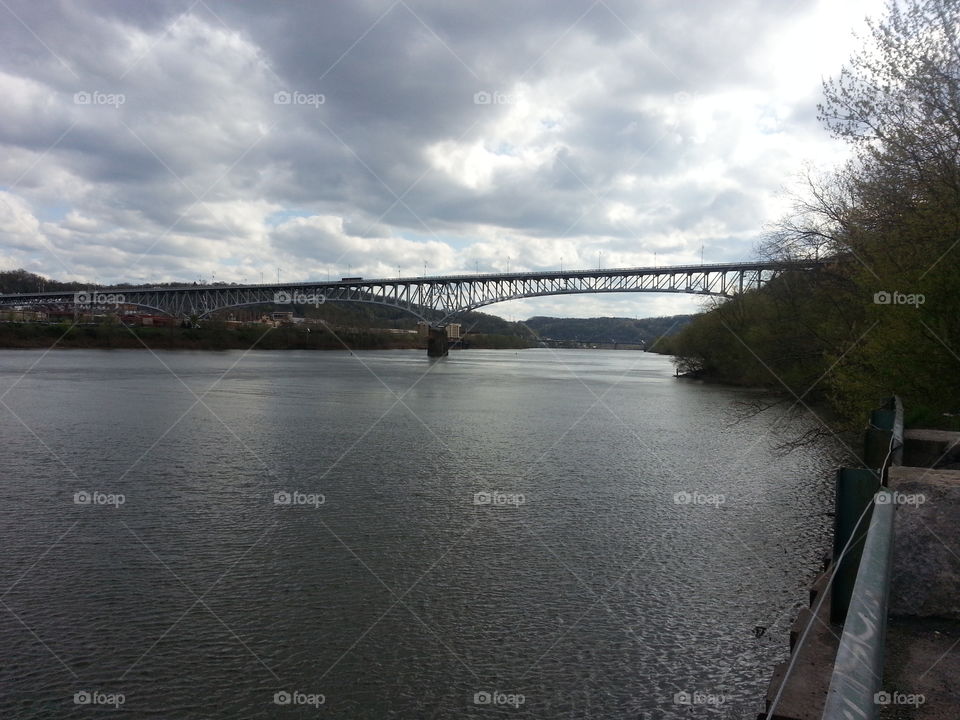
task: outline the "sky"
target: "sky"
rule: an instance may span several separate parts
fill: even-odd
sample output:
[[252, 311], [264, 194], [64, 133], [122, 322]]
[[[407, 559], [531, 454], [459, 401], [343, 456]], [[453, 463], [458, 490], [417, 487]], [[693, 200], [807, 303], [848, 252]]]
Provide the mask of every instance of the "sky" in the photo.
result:
[[[72, 1], [0, 0], [0, 269], [22, 268], [54, 278], [94, 283], [195, 281], [264, 282], [485, 272], [663, 265], [751, 260], [764, 233], [789, 208], [804, 171], [826, 171], [843, 160], [845, 150], [815, 119], [823, 79], [837, 73], [865, 30], [864, 16], [882, 13], [880, 0], [845, 1], [713, 0], [488, 0], [468, 3], [445, 0], [382, 0], [259, 2], [238, 0]], [[617, 294], [528, 299], [489, 306], [488, 311], [514, 320], [539, 315], [648, 317], [696, 311], [704, 301], [687, 295]]]

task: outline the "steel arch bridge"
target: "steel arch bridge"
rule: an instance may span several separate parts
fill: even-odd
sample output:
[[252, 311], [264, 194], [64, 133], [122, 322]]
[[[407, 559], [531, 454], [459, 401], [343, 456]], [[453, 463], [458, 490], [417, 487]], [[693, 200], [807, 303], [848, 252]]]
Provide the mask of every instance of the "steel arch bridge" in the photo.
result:
[[199, 285], [126, 289], [118, 287], [19, 294], [0, 294], [0, 305], [28, 308], [52, 305], [101, 308], [131, 305], [176, 317], [205, 317], [220, 310], [262, 304], [318, 305], [325, 302], [353, 302], [378, 304], [403, 310], [431, 324], [442, 325], [452, 316], [499, 302], [525, 298], [573, 294], [639, 292], [684, 293], [728, 298], [745, 291], [759, 288], [777, 275], [790, 270], [807, 270], [826, 263], [822, 260], [795, 260], [635, 268], [506, 273], [374, 279], [346, 278], [339, 281], [240, 285]]

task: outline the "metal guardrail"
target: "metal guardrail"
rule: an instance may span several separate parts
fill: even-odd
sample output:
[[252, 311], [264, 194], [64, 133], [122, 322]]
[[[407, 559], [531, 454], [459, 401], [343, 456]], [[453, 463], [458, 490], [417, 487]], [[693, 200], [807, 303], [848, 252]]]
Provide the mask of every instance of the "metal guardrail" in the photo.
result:
[[[836, 489], [834, 536], [834, 558], [839, 558], [838, 549], [846, 546], [854, 531], [855, 525], [864, 508], [869, 508], [876, 492], [886, 486], [890, 465], [900, 465], [902, 461], [904, 427], [903, 406], [899, 397], [893, 396], [886, 401], [880, 409], [872, 411], [864, 440], [864, 457], [866, 468], [855, 469], [845, 468], [838, 471]], [[832, 590], [831, 622], [843, 623], [846, 619], [861, 558], [863, 539], [863, 535], [854, 541], [851, 551], [841, 561]]]
[[[826, 584], [811, 607], [812, 617], [802, 631], [775, 696], [762, 717], [769, 720], [775, 717], [787, 686], [798, 666], [798, 659], [820, 614], [823, 603], [829, 599], [830, 622], [844, 625], [832, 672], [821, 720], [876, 720], [881, 706], [874, 699], [882, 684], [884, 648], [894, 532], [894, 496], [886, 487], [889, 468], [902, 462], [904, 430], [903, 405], [898, 397], [892, 397], [871, 415], [865, 438], [865, 467], [838, 469], [836, 487], [833, 562], [827, 573]], [[806, 717], [820, 708], [799, 708], [794, 700], [787, 716]]]
[[[865, 469], [842, 469], [838, 472], [837, 485], [834, 548], [851, 545], [851, 552], [839, 559], [831, 595], [831, 621], [843, 623], [843, 630], [823, 716], [824, 720], [839, 720], [851, 717], [876, 719], [880, 710], [873, 697], [882, 685], [884, 644], [892, 551], [894, 510], [891, 493], [887, 489], [889, 467], [902, 463], [904, 424], [903, 406], [899, 397], [893, 396], [879, 409], [872, 411], [864, 440]], [[870, 520], [869, 528], [863, 537], [853, 537], [864, 512]]]
[[902, 403], [899, 397], [893, 396], [880, 409], [872, 411], [864, 443], [864, 456], [867, 467], [875, 469], [883, 485], [887, 485], [887, 474], [890, 466], [902, 464], [903, 438], [903, 428], [904, 424]]
[[[824, 602], [830, 596], [830, 592], [821, 592], [818, 597], [815, 604], [812, 608], [812, 617], [802, 632], [795, 647], [791, 650], [792, 656], [785, 675], [772, 702], [769, 706], [764, 720], [773, 720], [782, 697], [793, 672], [797, 665], [797, 661], [800, 655], [800, 649], [806, 642], [815, 623], [815, 618], [819, 616]], [[863, 509], [853, 526], [853, 533], [863, 523], [870, 508], [869, 506]], [[843, 560], [851, 550], [850, 544], [853, 540], [852, 533], [846, 544], [839, 552], [839, 561]], [[834, 583], [840, 563], [835, 563], [827, 581], [828, 588]]]
[[849, 618], [844, 625], [823, 715], [823, 720], [846, 720], [853, 717], [868, 720], [878, 718], [880, 707], [875, 698], [882, 685], [884, 648], [894, 532], [894, 506], [892, 493], [886, 489], [880, 489], [873, 500], [873, 513], [867, 534], [850, 604]]

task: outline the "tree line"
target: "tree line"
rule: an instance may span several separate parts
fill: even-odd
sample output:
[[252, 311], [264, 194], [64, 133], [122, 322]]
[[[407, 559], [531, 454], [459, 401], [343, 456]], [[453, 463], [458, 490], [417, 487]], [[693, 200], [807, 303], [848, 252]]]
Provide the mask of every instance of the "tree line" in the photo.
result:
[[787, 273], [759, 290], [720, 303], [697, 317], [677, 335], [659, 342], [657, 350], [673, 354], [679, 371], [705, 375], [728, 382], [782, 389], [788, 401], [821, 402], [832, 406], [839, 427], [859, 427], [866, 411], [894, 392], [904, 398], [909, 420], [955, 427], [960, 409], [960, 37], [960, 0], [889, 0], [882, 18], [868, 21], [863, 44], [834, 78], [824, 82], [818, 119], [852, 151], [846, 164], [828, 173], [808, 173], [805, 192], [788, 216], [779, 221], [758, 249], [762, 257], [781, 259], [831, 258], [820, 270]]

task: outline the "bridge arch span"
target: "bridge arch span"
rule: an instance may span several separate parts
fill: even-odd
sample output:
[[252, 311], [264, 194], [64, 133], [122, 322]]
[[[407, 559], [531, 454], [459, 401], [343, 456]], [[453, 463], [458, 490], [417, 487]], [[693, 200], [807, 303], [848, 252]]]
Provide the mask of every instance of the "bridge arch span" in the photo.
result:
[[[325, 296], [324, 302], [319, 304], [346, 302], [373, 304], [398, 310], [405, 312], [424, 322], [430, 323], [430, 320], [414, 310], [408, 307], [394, 303], [375, 299], [361, 299], [327, 298]], [[245, 302], [222, 306], [207, 310], [197, 315], [199, 319], [206, 318], [214, 313], [235, 308], [252, 307], [259, 305], [277, 305], [278, 303], [274, 300], [261, 300], [252, 302]], [[313, 303], [303, 303], [308, 305]], [[295, 305], [302, 303], [293, 303]]]
[[402, 310], [428, 323], [431, 316], [442, 318], [441, 323], [456, 314], [510, 300], [560, 295], [635, 292], [680, 293], [727, 297], [758, 288], [780, 273], [799, 270], [811, 270], [831, 261], [818, 259], [615, 269], [508, 273], [377, 279], [350, 278], [332, 282], [303, 282], [282, 284], [191, 286], [152, 288], [97, 288], [86, 293], [74, 290], [0, 295], [0, 305], [39, 306], [46, 304], [76, 305], [78, 295], [105, 292], [122, 294], [123, 302], [175, 317], [208, 316], [214, 311], [264, 304], [311, 304], [310, 297], [323, 297], [323, 302], [365, 302]]
[[[575, 290], [557, 290], [559, 291], [522, 294], [511, 296], [499, 297], [486, 299], [465, 307], [457, 309], [445, 315], [441, 323], [454, 315], [475, 310], [482, 307], [486, 307], [503, 302], [538, 297], [547, 297], [563, 295], [586, 294], [581, 291]], [[642, 293], [662, 293], [685, 294], [728, 298], [732, 296], [723, 293], [704, 291], [695, 291], [683, 289], [656, 289], [639, 288], [630, 290], [618, 289], [594, 290], [589, 294]]]

